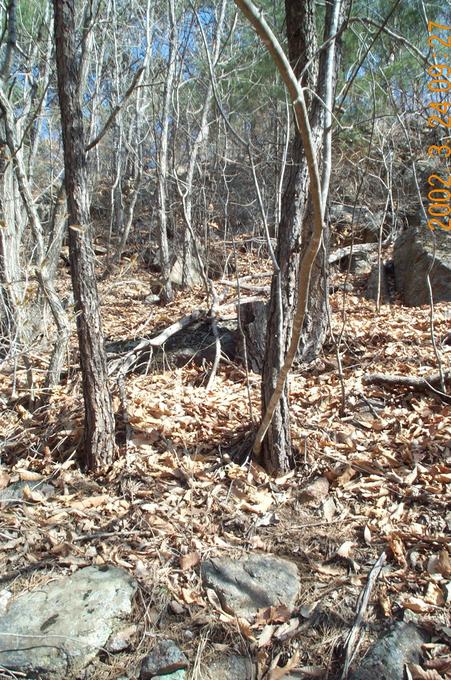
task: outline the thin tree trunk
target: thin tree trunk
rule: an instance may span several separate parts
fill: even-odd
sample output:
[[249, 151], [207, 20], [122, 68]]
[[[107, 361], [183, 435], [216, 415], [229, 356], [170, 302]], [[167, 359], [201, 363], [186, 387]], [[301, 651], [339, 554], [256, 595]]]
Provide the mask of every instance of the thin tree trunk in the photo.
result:
[[[321, 329], [325, 322], [324, 292], [318, 284], [324, 281], [318, 256], [323, 234], [324, 209], [317, 161], [323, 133], [323, 115], [315, 107], [310, 124], [303, 92], [298, 83], [298, 79], [312, 91], [316, 83], [317, 71], [313, 57], [316, 49], [314, 0], [285, 0], [288, 46], [291, 68], [277, 41], [266, 23], [250, 0], [235, 0], [236, 4], [242, 9], [266, 44], [287, 86], [294, 104], [297, 128], [293, 153], [294, 159], [282, 205], [282, 217], [279, 231], [277, 255], [280, 271], [273, 275], [262, 386], [262, 419], [254, 445], [254, 453], [262, 456], [266, 467], [275, 472], [285, 472], [293, 463], [291, 443], [287, 377], [298, 348], [301, 332], [313, 339], [313, 348], [321, 337]], [[329, 6], [326, 16], [326, 29], [331, 16]], [[324, 73], [322, 62], [319, 69], [320, 83]]]
[[87, 162], [83, 129], [83, 118], [78, 94], [79, 74], [77, 67], [77, 49], [74, 0], [54, 0], [56, 54], [59, 98], [61, 112], [65, 171], [65, 183], [69, 217], [69, 247], [71, 274], [76, 314], [84, 397], [85, 421], [83, 462], [88, 469], [94, 469], [101, 465], [112, 463], [115, 451], [115, 439], [113, 409], [108, 384], [105, 354], [104, 350], [90, 225], [87, 186]]
[[162, 116], [162, 127], [160, 141], [159, 168], [158, 172], [159, 210], [160, 217], [159, 224], [159, 242], [161, 271], [163, 280], [162, 300], [166, 303], [172, 300], [173, 296], [172, 284], [170, 278], [170, 264], [168, 238], [168, 217], [169, 207], [167, 187], [168, 177], [168, 147], [169, 123], [173, 84], [175, 74], [176, 34], [176, 26], [174, 0], [168, 0], [169, 31], [168, 35], [169, 41], [168, 68], [166, 78]]

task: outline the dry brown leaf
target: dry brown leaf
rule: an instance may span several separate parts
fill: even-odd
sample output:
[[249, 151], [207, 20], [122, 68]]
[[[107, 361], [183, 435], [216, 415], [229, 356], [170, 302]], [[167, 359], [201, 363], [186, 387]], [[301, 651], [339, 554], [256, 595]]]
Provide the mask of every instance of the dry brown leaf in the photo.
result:
[[186, 554], [180, 557], [180, 568], [184, 571], [191, 569], [199, 563], [201, 559], [200, 555], [197, 551]]
[[407, 567], [406, 551], [403, 543], [400, 537], [394, 534], [391, 534], [388, 539], [388, 543], [394, 557], [398, 564], [405, 568]]
[[451, 578], [451, 560], [447, 549], [443, 548], [438, 555], [432, 555], [428, 562], [427, 571], [431, 574], [440, 574], [446, 578]]
[[43, 475], [39, 473], [30, 470], [24, 469], [20, 469], [19, 472], [19, 476], [20, 480], [25, 481], [39, 481], [43, 479]]
[[403, 607], [412, 611], [416, 613], [426, 613], [430, 611], [432, 607], [423, 599], [419, 597], [412, 596], [408, 596], [403, 599], [401, 603]]
[[258, 638], [258, 648], [266, 647], [270, 642], [273, 635], [275, 629], [275, 625], [267, 624], [262, 630]]
[[44, 502], [46, 499], [44, 495], [38, 491], [31, 490], [29, 486], [27, 485], [23, 488], [22, 493], [23, 497], [25, 500], [32, 501], [38, 503]]
[[382, 586], [379, 595], [379, 603], [383, 613], [386, 618], [392, 618], [392, 609], [391, 602], [388, 595], [386, 586]]
[[321, 476], [305, 486], [301, 491], [299, 498], [300, 501], [305, 502], [315, 502], [319, 504], [322, 501], [327, 497], [329, 490], [329, 481], [325, 476]]
[[3, 470], [0, 470], [0, 490], [1, 490], [7, 487], [9, 483], [11, 478], [10, 475]]
[[273, 606], [266, 608], [258, 610], [256, 615], [255, 622], [255, 626], [259, 627], [260, 626], [265, 625], [269, 623], [283, 623], [289, 620], [291, 615], [291, 612], [286, 605], [280, 604], [282, 605]]
[[440, 675], [435, 669], [425, 670], [420, 666], [416, 664], [408, 664], [407, 667], [411, 675], [412, 680], [443, 680], [443, 676]]
[[298, 618], [295, 617], [284, 623], [279, 626], [274, 634], [275, 639], [280, 641], [284, 641], [288, 639], [291, 639], [299, 627], [300, 623]]
[[442, 589], [435, 583], [430, 582], [428, 584], [426, 592], [424, 596], [424, 600], [428, 603], [437, 606], [441, 606], [445, 604], [445, 601]]
[[270, 671], [268, 680], [279, 680], [288, 674], [292, 670], [297, 666], [300, 656], [299, 651], [296, 650], [291, 659], [287, 662], [285, 666], [281, 667], [277, 666], [272, 668]]
[[322, 507], [323, 515], [327, 522], [331, 522], [337, 510], [335, 502], [332, 497], [328, 497], [323, 503]]
[[97, 507], [111, 500], [109, 495], [103, 494], [104, 495], [90, 496], [78, 501], [71, 501], [69, 504], [72, 509], [81, 510]]
[[[187, 587], [181, 588], [181, 592], [184, 602], [187, 604], [202, 604], [203, 600], [198, 593], [192, 589]], [[209, 591], [207, 589], [207, 598], [210, 599], [209, 595]], [[219, 606], [220, 609], [220, 603]]]
[[356, 544], [352, 541], [345, 541], [338, 549], [336, 553], [339, 556], [345, 558], [349, 558], [353, 548]]

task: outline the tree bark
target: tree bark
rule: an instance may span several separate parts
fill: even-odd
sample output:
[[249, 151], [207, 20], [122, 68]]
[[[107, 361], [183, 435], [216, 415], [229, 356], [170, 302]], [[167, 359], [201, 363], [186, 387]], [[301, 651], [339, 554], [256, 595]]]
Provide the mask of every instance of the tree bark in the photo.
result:
[[[312, 207], [309, 200], [310, 176], [301, 133], [296, 129], [286, 190], [282, 198], [281, 214], [276, 255], [280, 270], [273, 275], [269, 307], [262, 380], [262, 415], [266, 411], [277, 384], [277, 380], [289, 348], [298, 293], [299, 266], [312, 234]], [[313, 88], [317, 69], [304, 69], [316, 50], [316, 35], [314, 1], [286, 0], [288, 51], [291, 65], [298, 79], [302, 73], [301, 84]], [[285, 472], [294, 464], [291, 442], [288, 384], [285, 384], [262, 445], [261, 454], [266, 468], [275, 472]], [[321, 342], [323, 322], [322, 301], [324, 295], [321, 280], [321, 265], [316, 258], [311, 275], [310, 292], [298, 353], [300, 359], [312, 358]], [[317, 157], [321, 139], [321, 128], [317, 124], [312, 130], [312, 146]]]
[[77, 50], [74, 0], [54, 0], [56, 53], [59, 100], [61, 113], [65, 171], [65, 182], [69, 219], [69, 254], [76, 315], [84, 398], [85, 418], [83, 463], [89, 469], [112, 463], [115, 451], [115, 439], [113, 411], [107, 376], [106, 360], [103, 343], [90, 223], [87, 184], [87, 167], [82, 112], [78, 95], [79, 71], [77, 64]]
[[[290, 428], [287, 377], [300, 344], [302, 356], [321, 346], [326, 316], [326, 278], [322, 271], [320, 245], [327, 238], [323, 226], [325, 196], [322, 195], [317, 162], [323, 136], [324, 113], [317, 103], [323, 99], [323, 86], [331, 87], [324, 75], [332, 70], [323, 66], [335, 41], [331, 39], [317, 71], [312, 60], [316, 49], [314, 0], [286, 0], [287, 35], [291, 69], [275, 37], [250, 0], [235, 0], [255, 27], [270, 51], [290, 93], [295, 109], [297, 128], [294, 144], [294, 159], [299, 162], [292, 167], [283, 201], [276, 259], [278, 264], [272, 282], [262, 388], [262, 421], [256, 436], [253, 451], [258, 456], [262, 453], [265, 466], [272, 472], [284, 472], [293, 465]], [[304, 79], [310, 90], [318, 72], [320, 76], [315, 91], [318, 96], [308, 115], [304, 93], [296, 78]], [[335, 0], [326, 10], [325, 34], [329, 37], [335, 6], [341, 0]]]

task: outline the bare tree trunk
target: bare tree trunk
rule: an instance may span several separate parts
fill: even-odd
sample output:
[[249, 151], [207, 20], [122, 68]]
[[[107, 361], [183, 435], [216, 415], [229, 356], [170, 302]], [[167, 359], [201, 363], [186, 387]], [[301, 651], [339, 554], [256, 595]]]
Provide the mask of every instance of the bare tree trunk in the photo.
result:
[[83, 462], [88, 469], [94, 469], [101, 465], [112, 464], [115, 451], [115, 435], [112, 403], [109, 391], [100, 315], [89, 214], [87, 187], [87, 162], [83, 129], [83, 118], [78, 94], [79, 74], [77, 67], [77, 49], [74, 0], [54, 0], [56, 54], [59, 100], [61, 112], [65, 170], [65, 183], [69, 217], [69, 244], [71, 275], [76, 313], [85, 410], [85, 422]]
[[168, 173], [168, 146], [169, 122], [173, 85], [175, 73], [176, 37], [176, 25], [174, 0], [168, 0], [169, 32], [168, 31], [169, 42], [168, 65], [164, 94], [162, 117], [162, 127], [160, 141], [159, 166], [158, 173], [159, 211], [159, 243], [161, 271], [163, 280], [162, 300], [166, 303], [172, 300], [173, 292], [170, 277], [170, 264], [168, 238], [168, 211], [169, 206], [167, 189]]
[[[318, 255], [324, 234], [323, 224], [324, 210], [317, 160], [323, 135], [324, 114], [316, 102], [308, 117], [304, 94], [297, 81], [321, 95], [325, 74], [332, 71], [324, 66], [331, 43], [323, 54], [318, 70], [313, 59], [316, 49], [314, 0], [285, 0], [289, 58], [292, 65], [291, 70], [277, 41], [251, 0], [235, 0], [264, 40], [286, 83], [294, 104], [297, 127], [293, 153], [294, 160], [282, 204], [282, 215], [278, 238], [277, 258], [279, 267], [273, 278], [270, 304], [262, 387], [262, 420], [255, 440], [254, 451], [256, 455], [263, 454], [263, 460], [267, 468], [275, 472], [284, 472], [293, 465], [290, 428], [287, 377], [303, 334], [312, 340], [314, 349], [326, 320], [324, 282]], [[335, 0], [326, 10], [325, 31], [329, 38], [333, 5], [341, 0]], [[319, 84], [315, 83], [319, 71]], [[317, 315], [309, 314], [313, 310]]]

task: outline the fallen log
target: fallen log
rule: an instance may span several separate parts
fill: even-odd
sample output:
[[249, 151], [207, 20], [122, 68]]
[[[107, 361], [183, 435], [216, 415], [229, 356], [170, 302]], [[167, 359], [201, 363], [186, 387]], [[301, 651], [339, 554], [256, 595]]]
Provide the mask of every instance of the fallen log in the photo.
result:
[[124, 375], [129, 372], [137, 362], [141, 354], [147, 350], [151, 351], [155, 348], [160, 347], [172, 336], [183, 329], [207, 315], [207, 311], [198, 309], [169, 326], [154, 338], [147, 338], [138, 343], [134, 348], [130, 350], [124, 355], [110, 362], [108, 366], [108, 374], [112, 375], [118, 371]]
[[451, 383], [451, 370], [443, 372], [443, 376], [439, 373], [430, 374], [420, 378], [419, 377], [389, 374], [366, 374], [363, 378], [364, 384], [373, 384], [392, 387], [406, 387], [416, 391], [431, 392], [443, 399], [446, 403], [451, 403], [451, 396], [441, 391], [442, 376], [445, 384]]
[[357, 244], [338, 249], [329, 254], [329, 264], [333, 264], [340, 261], [342, 259], [351, 255], [354, 256], [363, 253], [367, 252], [376, 251], [378, 247], [378, 243], [376, 241], [375, 243]]

